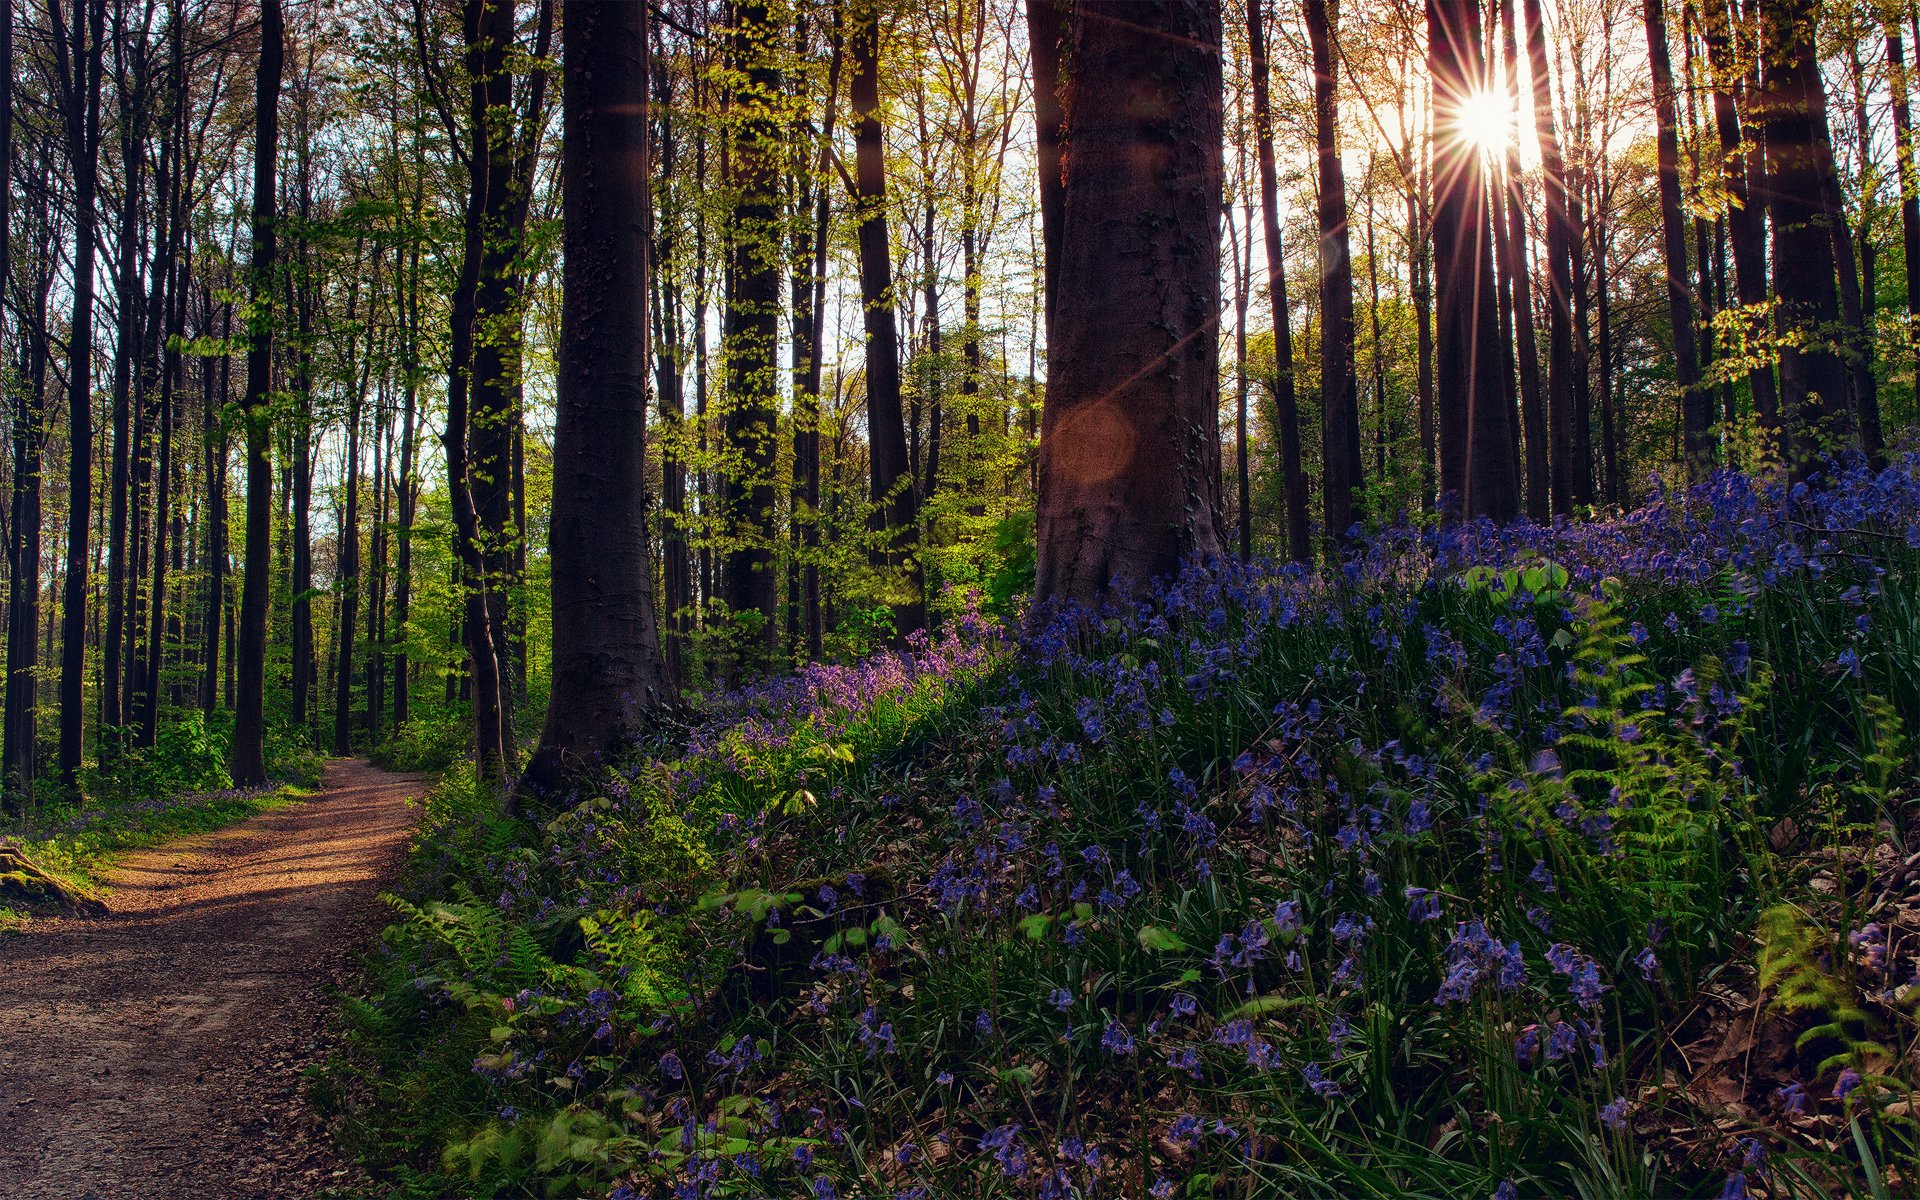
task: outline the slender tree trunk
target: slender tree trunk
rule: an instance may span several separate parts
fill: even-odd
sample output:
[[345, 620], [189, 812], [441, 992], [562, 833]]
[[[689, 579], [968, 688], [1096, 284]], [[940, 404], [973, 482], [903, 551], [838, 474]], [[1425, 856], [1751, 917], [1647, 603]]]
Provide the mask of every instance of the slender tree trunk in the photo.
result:
[[509, 743], [503, 694], [503, 671], [487, 593], [489, 574], [470, 457], [476, 345], [488, 335], [478, 324], [478, 292], [486, 251], [491, 126], [497, 76], [505, 71], [505, 40], [512, 31], [500, 28], [501, 14], [496, 0], [466, 0], [463, 18], [466, 31], [469, 95], [467, 167], [468, 183], [461, 271], [451, 300], [447, 416], [443, 437], [456, 547], [456, 576], [463, 598], [461, 628], [469, 662], [479, 778], [491, 782], [504, 781], [508, 773]]
[[[170, 274], [167, 307], [170, 315], [162, 366], [158, 409], [159, 431], [154, 493], [154, 521], [151, 589], [141, 717], [140, 744], [149, 748], [157, 743], [165, 646], [169, 522], [175, 518], [173, 443], [177, 386], [181, 370], [180, 339], [185, 336], [186, 255], [184, 243]], [[175, 197], [176, 222], [185, 215], [184, 201]]]
[[1248, 0], [1247, 13], [1253, 108], [1257, 142], [1264, 240], [1275, 342], [1276, 372], [1273, 382], [1287, 512], [1288, 556], [1295, 562], [1309, 562], [1312, 553], [1307, 506], [1307, 483], [1302, 463], [1292, 337], [1278, 203], [1277, 170], [1269, 89], [1269, 64], [1262, 10], [1265, 0]]
[[1048, 391], [1041, 434], [1036, 598], [1092, 602], [1116, 579], [1145, 582], [1221, 552], [1217, 404], [1222, 105], [1220, 9], [1213, 0], [1181, 0], [1154, 6], [1083, 0], [1076, 13], [1067, 107], [1073, 114], [1073, 168], [1067, 181]]
[[1920, 387], [1920, 176], [1916, 172], [1910, 101], [1910, 80], [1905, 62], [1902, 37], [1898, 21], [1890, 17], [1885, 22], [1886, 57], [1889, 68], [1891, 100], [1899, 191], [1908, 316], [1907, 338], [1912, 355], [1916, 387]]
[[[127, 624], [130, 458], [133, 435], [131, 417], [140, 358], [140, 305], [134, 300], [140, 293], [140, 225], [146, 157], [144, 77], [123, 66], [119, 86], [123, 187], [117, 234], [117, 262], [114, 288], [119, 301], [112, 390], [111, 447], [104, 635], [102, 649], [101, 718], [104, 739], [116, 740], [128, 717], [123, 711], [127, 682], [123, 657], [128, 637]], [[122, 28], [121, 39], [131, 43], [131, 34]], [[125, 7], [116, 10], [123, 25]], [[117, 57], [129, 54], [130, 44]]]
[[1036, 120], [1036, 162], [1042, 230], [1044, 312], [1049, 332], [1055, 305], [1059, 269], [1068, 135], [1062, 88], [1062, 51], [1071, 20], [1067, 0], [1025, 0]]
[[58, 764], [63, 785], [76, 789], [84, 753], [88, 570], [91, 512], [93, 314], [102, 47], [104, 39], [105, 0], [72, 0], [71, 27], [54, 20], [55, 54], [67, 156], [72, 175], [74, 202], [72, 313], [68, 337], [69, 479], [67, 545], [62, 613], [59, 706], [60, 743]]
[[793, 489], [794, 541], [798, 564], [789, 601], [796, 645], [810, 662], [820, 659], [823, 647], [820, 602], [820, 574], [817, 553], [820, 542], [820, 398], [826, 262], [831, 200], [824, 182], [836, 119], [843, 44], [836, 19], [829, 61], [827, 102], [811, 176], [800, 190], [802, 201], [795, 209], [794, 268], [791, 284], [795, 400]]
[[[1235, 313], [1235, 413], [1237, 518], [1238, 544], [1241, 561], [1250, 561], [1252, 556], [1251, 501], [1248, 406], [1249, 380], [1247, 365], [1247, 317], [1249, 304], [1252, 246], [1251, 211], [1249, 207], [1243, 247], [1233, 228], [1229, 209], [1230, 248], [1234, 256], [1233, 297]], [[1239, 148], [1241, 179], [1245, 176], [1244, 145]]]
[[276, 251], [274, 201], [278, 132], [277, 108], [281, 84], [284, 42], [280, 0], [262, 0], [262, 45], [257, 67], [251, 258], [249, 268], [254, 314], [249, 321], [245, 411], [247, 450], [246, 556], [237, 651], [237, 692], [232, 775], [241, 787], [266, 783], [264, 756], [264, 678], [271, 558], [271, 464], [267, 402], [271, 388], [272, 318], [264, 299], [271, 296]]
[[[229, 554], [227, 483], [228, 468], [228, 433], [222, 411], [229, 396], [231, 353], [223, 353], [219, 361], [217, 391], [211, 359], [201, 358], [203, 397], [202, 434], [206, 458], [207, 562], [208, 579], [201, 706], [204, 716], [210, 721], [221, 698], [221, 635], [226, 606], [227, 570]], [[221, 342], [230, 344], [232, 336], [232, 302], [223, 304]], [[203, 306], [211, 317], [212, 292], [203, 290]]]
[[[338, 532], [338, 562], [336, 570], [336, 588], [339, 599], [336, 641], [338, 658], [334, 679], [335, 688], [332, 739], [332, 753], [344, 757], [352, 754], [352, 696], [360, 585], [359, 505], [363, 379], [353, 379], [351, 360], [348, 367], [349, 388], [344, 471], [344, 509]], [[348, 338], [352, 338], [352, 303], [349, 299]]]
[[[867, 0], [859, 0], [849, 46], [852, 58], [851, 103], [856, 122], [856, 195], [860, 218], [858, 231], [862, 303], [866, 336], [866, 376], [870, 469], [870, 499], [887, 561], [907, 567], [908, 587], [917, 589], [917, 573], [905, 544], [915, 526], [917, 515], [902, 409], [886, 199], [883, 132], [878, 117], [879, 24], [877, 12]], [[895, 606], [898, 631], [908, 633], [924, 624], [924, 610], [917, 595]]]
[[395, 588], [391, 640], [394, 647], [393, 723], [396, 731], [405, 727], [410, 720], [411, 688], [408, 621], [410, 617], [412, 570], [412, 534], [418, 493], [415, 474], [419, 372], [417, 341], [420, 325], [419, 308], [420, 254], [417, 242], [408, 248], [405, 293], [402, 303], [401, 356], [400, 368], [403, 403], [396, 504], [397, 509]]
[[638, 732], [649, 711], [674, 697], [658, 638], [648, 554], [645, 484], [647, 242], [643, 213], [651, 199], [646, 137], [647, 7], [618, 0], [570, 0], [563, 32], [563, 298], [551, 539], [554, 644], [552, 697], [538, 748], [522, 785], [551, 792], [567, 774], [603, 760]]
[[1331, 542], [1342, 543], [1358, 517], [1353, 495], [1362, 475], [1354, 346], [1355, 336], [1349, 227], [1345, 179], [1337, 139], [1336, 69], [1332, 44], [1333, 31], [1327, 0], [1306, 0], [1304, 7], [1313, 63], [1315, 131], [1317, 157], [1321, 324], [1321, 378], [1324, 534]]
[[765, 0], [740, 0], [734, 6], [728, 46], [735, 89], [730, 101], [727, 167], [733, 204], [728, 242], [727, 302], [723, 321], [727, 387], [721, 427], [729, 467], [722, 474], [721, 512], [727, 543], [722, 569], [723, 599], [734, 618], [753, 613], [759, 622], [741, 648], [749, 665], [770, 666], [778, 641], [779, 580], [774, 559], [778, 412], [775, 401], [779, 305], [780, 241], [777, 167], [783, 134], [774, 107], [782, 83], [776, 62], [776, 30]]
[[1543, 198], [1545, 202], [1545, 247], [1547, 258], [1549, 328], [1546, 413], [1550, 455], [1550, 504], [1553, 514], [1571, 513], [1573, 492], [1573, 427], [1572, 260], [1579, 247], [1570, 226], [1565, 164], [1556, 119], [1540, 0], [1524, 0], [1523, 8], [1536, 139], [1540, 149]]
[[[1508, 140], [1505, 160], [1507, 226], [1504, 231], [1516, 341], [1521, 418], [1524, 429], [1526, 508], [1535, 521], [1546, 521], [1551, 514], [1551, 467], [1547, 413], [1543, 401], [1539, 357], [1532, 305], [1525, 198], [1517, 136]], [[1513, 110], [1517, 126], [1519, 97], [1518, 48], [1514, 0], [1500, 0], [1500, 15], [1505, 73], [1511, 82]], [[1552, 138], [1552, 111], [1549, 102], [1544, 121]], [[1536, 132], [1542, 116], [1536, 111]]]
[[[1751, 128], [1743, 130], [1738, 93], [1743, 80], [1731, 44], [1731, 17], [1725, 0], [1707, 0], [1702, 30], [1713, 80], [1714, 115], [1724, 186], [1728, 197], [1727, 216], [1728, 239], [1734, 260], [1736, 290], [1748, 341], [1766, 341], [1763, 315], [1769, 303], [1764, 205], [1752, 196], [1748, 164], [1752, 157]], [[1764, 356], [1754, 355], [1757, 360], [1747, 371], [1754, 408], [1763, 426], [1772, 427], [1777, 421], [1778, 401], [1773, 368]]]
[[1686, 228], [1679, 173], [1678, 120], [1663, 0], [1642, 0], [1656, 118], [1657, 161], [1668, 310], [1675, 359], [1674, 366], [1680, 401], [1686, 471], [1690, 479], [1701, 480], [1711, 468], [1715, 457], [1712, 436], [1710, 394], [1701, 387], [1698, 346], [1686, 245]]

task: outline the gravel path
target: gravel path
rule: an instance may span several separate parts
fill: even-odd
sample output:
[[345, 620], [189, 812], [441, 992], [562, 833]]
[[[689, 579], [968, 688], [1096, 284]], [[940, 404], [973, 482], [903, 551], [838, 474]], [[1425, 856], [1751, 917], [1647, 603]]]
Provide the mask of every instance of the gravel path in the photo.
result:
[[397, 872], [423, 780], [384, 772], [358, 760], [329, 763], [323, 793], [310, 801], [259, 816], [232, 828], [133, 854], [113, 873], [108, 916], [37, 921], [24, 934], [0, 937], [0, 1195], [13, 1200], [209, 1200], [306, 1197], [330, 1189], [354, 1190], [359, 1181], [338, 1158], [302, 1100], [300, 1070], [326, 1056], [333, 989], [348, 979], [354, 951], [374, 935], [385, 917], [375, 897]]

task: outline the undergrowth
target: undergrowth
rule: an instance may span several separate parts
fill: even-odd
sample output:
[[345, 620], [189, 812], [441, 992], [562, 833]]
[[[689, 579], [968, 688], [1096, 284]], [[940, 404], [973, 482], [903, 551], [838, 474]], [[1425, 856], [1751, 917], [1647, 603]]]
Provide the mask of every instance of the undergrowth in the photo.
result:
[[1843, 472], [1823, 491], [1764, 489], [1737, 475], [1591, 526], [1386, 530], [1330, 575], [1270, 564], [1216, 565], [1096, 611], [1037, 614], [1019, 637], [963, 610], [932, 644], [714, 699], [705, 716], [522, 823], [462, 775], [437, 789], [365, 996], [349, 1005], [355, 1047], [321, 1085], [344, 1138], [404, 1195], [949, 1197], [1887, 1195], [1920, 1176], [1913, 1108], [1920, 882], [1910, 841], [1920, 689], [1920, 465], [1875, 476]]

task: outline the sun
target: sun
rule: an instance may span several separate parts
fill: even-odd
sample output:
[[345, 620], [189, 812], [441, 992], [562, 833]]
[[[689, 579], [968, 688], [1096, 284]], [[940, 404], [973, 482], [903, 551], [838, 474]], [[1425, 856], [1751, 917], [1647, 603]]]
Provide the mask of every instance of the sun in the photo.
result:
[[1509, 99], [1501, 90], [1481, 89], [1468, 93], [1457, 110], [1456, 125], [1458, 136], [1485, 154], [1494, 155], [1504, 153], [1513, 136], [1513, 120]]

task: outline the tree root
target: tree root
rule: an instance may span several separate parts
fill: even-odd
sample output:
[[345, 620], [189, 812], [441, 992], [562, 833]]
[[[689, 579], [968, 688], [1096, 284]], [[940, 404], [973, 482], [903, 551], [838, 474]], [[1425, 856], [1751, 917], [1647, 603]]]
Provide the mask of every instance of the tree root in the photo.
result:
[[50, 905], [66, 911], [97, 915], [105, 913], [108, 907], [97, 899], [39, 868], [16, 847], [0, 845], [0, 901], [17, 901], [36, 906]]

